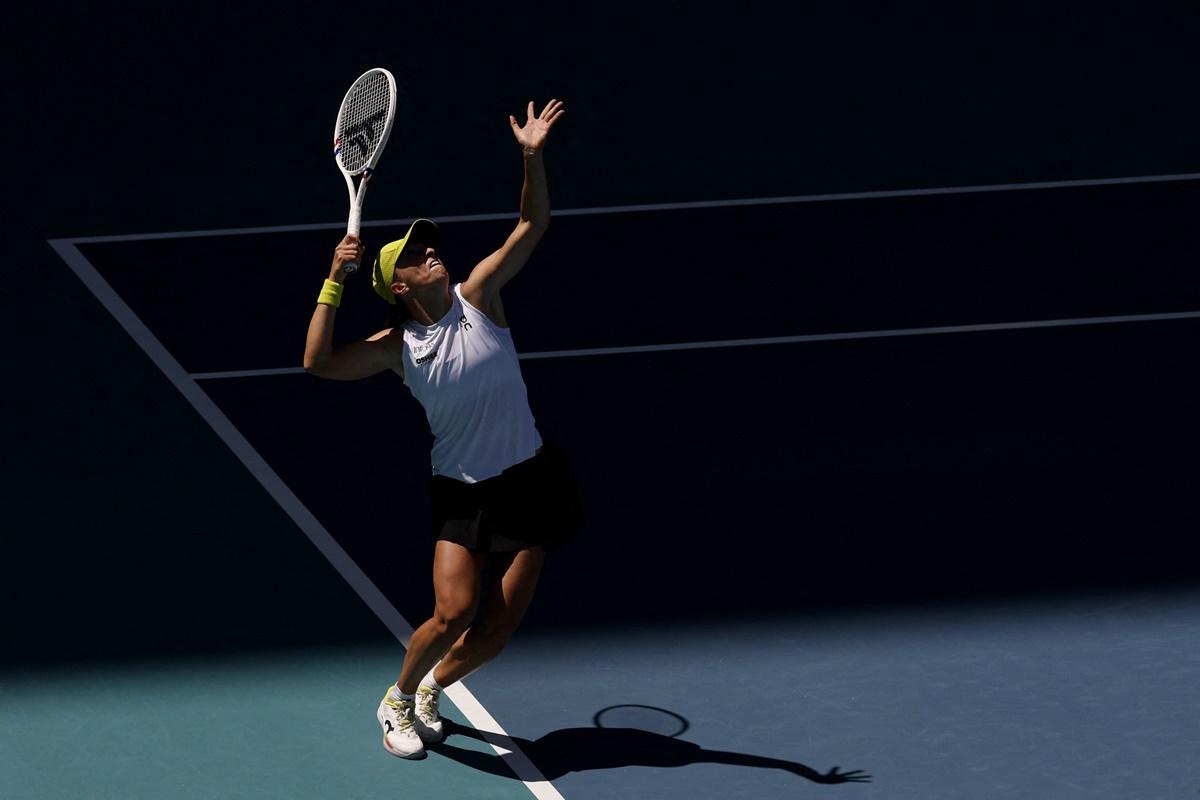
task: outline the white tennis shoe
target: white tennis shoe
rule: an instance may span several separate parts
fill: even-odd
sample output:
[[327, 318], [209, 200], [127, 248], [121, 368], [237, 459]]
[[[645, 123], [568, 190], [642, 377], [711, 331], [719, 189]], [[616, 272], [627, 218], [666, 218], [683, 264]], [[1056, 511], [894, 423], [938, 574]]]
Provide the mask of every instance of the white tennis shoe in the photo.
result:
[[420, 685], [415, 694], [415, 712], [418, 734], [423, 741], [433, 743], [440, 742], [444, 737], [445, 733], [438, 709], [441, 691], [435, 688], [425, 685]]
[[418, 759], [426, 756], [423, 742], [418, 732], [414, 701], [400, 699], [392, 700], [389, 692], [380, 703], [377, 712], [377, 719], [383, 730], [383, 744], [386, 750], [393, 755], [408, 759]]

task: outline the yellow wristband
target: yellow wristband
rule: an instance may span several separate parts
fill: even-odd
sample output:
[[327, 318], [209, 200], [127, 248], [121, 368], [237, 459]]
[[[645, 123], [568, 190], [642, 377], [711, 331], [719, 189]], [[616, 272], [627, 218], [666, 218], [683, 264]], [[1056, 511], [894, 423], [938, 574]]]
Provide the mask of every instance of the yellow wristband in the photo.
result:
[[317, 301], [320, 304], [330, 305], [336, 308], [340, 306], [340, 302], [342, 290], [342, 284], [326, 279]]

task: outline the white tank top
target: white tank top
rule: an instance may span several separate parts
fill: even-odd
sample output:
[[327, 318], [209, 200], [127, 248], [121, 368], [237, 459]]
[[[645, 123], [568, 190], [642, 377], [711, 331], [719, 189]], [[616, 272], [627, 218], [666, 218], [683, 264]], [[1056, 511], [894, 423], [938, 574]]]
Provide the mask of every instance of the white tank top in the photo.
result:
[[464, 300], [458, 283], [452, 287], [452, 306], [448, 313], [431, 327], [410, 320], [403, 328], [404, 351], [403, 372], [404, 382], [424, 408], [435, 441], [432, 450], [433, 474], [447, 476], [470, 484], [496, 476], [510, 466], [533, 457], [542, 443], [529, 404], [510, 330], [496, 326], [485, 314]]

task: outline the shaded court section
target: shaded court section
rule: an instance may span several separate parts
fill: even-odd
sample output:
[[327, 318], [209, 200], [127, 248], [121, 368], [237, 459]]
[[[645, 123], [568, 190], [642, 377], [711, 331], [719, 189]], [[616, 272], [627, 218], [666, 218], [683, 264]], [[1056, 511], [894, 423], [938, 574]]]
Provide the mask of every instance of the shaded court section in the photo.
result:
[[[1200, 330], [1197, 320], [1048, 330], [528, 361], [522, 367], [541, 426], [570, 448], [588, 509], [589, 526], [577, 542], [553, 556], [527, 623], [554, 627], [789, 614], [811, 609], [1044, 593], [1192, 578], [1189, 564], [1173, 557], [1190, 527], [1200, 522], [1190, 488], [1199, 437], [1192, 417], [1194, 369], [1171, 350]], [[203, 382], [208, 392], [351, 554], [404, 615], [418, 618], [429, 605], [425, 568], [431, 554], [426, 493], [428, 441], [419, 409], [394, 375], [345, 385], [296, 375]], [[397, 424], [386, 436], [305, 437], [296, 432], [331, 409], [377, 408], [381, 398], [412, 405], [412, 428]], [[354, 466], [337, 487], [315, 464]], [[279, 425], [279, 407], [299, 410], [293, 427]], [[735, 391], [719, 375], [737, 373]]]
[[[1200, 435], [1193, 416], [1195, 319], [1170, 321], [588, 356], [586, 350], [990, 323], [1073, 320], [1200, 310], [1200, 284], [1194, 271], [1196, 182], [1166, 183], [612, 213], [563, 213], [505, 299], [538, 423], [572, 451], [589, 509], [590, 527], [578, 545], [557, 556], [528, 622], [533, 626], [782, 613], [812, 607], [911, 602], [1187, 580], [1187, 571], [1170, 553], [1199, 520], [1187, 485]], [[393, 565], [428, 563], [426, 479], [429, 437], [420, 408], [391, 373], [348, 384], [300, 375], [202, 380], [201, 387], [405, 616], [420, 619], [429, 605], [427, 582], [398, 574]], [[340, 230], [86, 243], [80, 249], [189, 373], [297, 367], [318, 280]], [[447, 220], [443, 256], [456, 280], [503, 239], [512, 219]], [[356, 275], [338, 314], [337, 342], [377, 331], [384, 308]], [[712, 592], [711, 580], [753, 582], [754, 592]], [[364, 235], [381, 243], [401, 228], [379, 225]], [[223, 291], [235, 266], [241, 292]], [[636, 569], [628, 560], [628, 541], [638, 542]], [[607, 597], [613, 575], [627, 591]], [[222, 296], [218, 321], [207, 298]]]

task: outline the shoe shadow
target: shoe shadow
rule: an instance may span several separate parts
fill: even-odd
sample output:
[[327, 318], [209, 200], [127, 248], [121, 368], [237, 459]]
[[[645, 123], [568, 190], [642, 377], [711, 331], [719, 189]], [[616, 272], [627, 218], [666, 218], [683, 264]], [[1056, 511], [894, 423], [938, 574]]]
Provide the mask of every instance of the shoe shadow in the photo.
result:
[[[527, 756], [547, 780], [554, 780], [572, 772], [635, 766], [678, 767], [700, 763], [715, 763], [739, 766], [783, 770], [820, 784], [835, 784], [851, 782], [870, 782], [870, 777], [858, 770], [840, 773], [837, 766], [825, 773], [798, 762], [749, 754], [705, 749], [696, 744], [670, 736], [632, 728], [580, 727], [553, 731], [535, 740], [509, 736], [513, 744]], [[463, 736], [486, 742], [485, 736], [475, 729], [443, 718], [446, 737], [441, 743], [429, 745], [430, 750], [479, 771], [507, 778], [518, 778], [500, 755], [451, 746], [448, 742], [453, 736]]]

